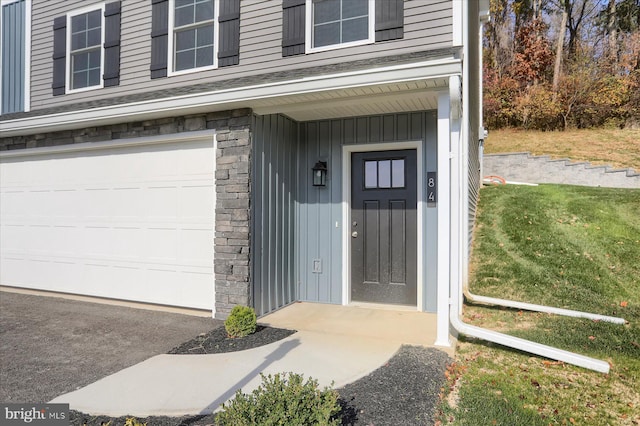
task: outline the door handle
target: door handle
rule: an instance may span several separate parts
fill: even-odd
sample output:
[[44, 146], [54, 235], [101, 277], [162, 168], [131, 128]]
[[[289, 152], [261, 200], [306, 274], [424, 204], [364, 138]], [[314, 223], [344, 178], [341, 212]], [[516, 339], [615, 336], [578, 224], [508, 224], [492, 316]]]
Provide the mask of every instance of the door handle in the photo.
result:
[[351, 235], [353, 238], [357, 238], [358, 234], [358, 232], [357, 231], [353, 231]]

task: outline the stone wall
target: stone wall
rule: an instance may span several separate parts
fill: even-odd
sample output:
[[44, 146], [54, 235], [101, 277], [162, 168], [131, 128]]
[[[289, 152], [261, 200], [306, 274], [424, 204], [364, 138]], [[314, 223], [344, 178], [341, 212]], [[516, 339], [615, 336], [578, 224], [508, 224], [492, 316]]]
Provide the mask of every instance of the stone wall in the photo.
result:
[[596, 166], [586, 162], [573, 162], [568, 159], [552, 159], [548, 156], [534, 156], [528, 153], [507, 153], [503, 154], [485, 154], [483, 158], [483, 176], [495, 175], [500, 176], [509, 181], [533, 183], [548, 183], [619, 188], [640, 188], [640, 174], [631, 169], [614, 169], [608, 166]]
[[0, 151], [7, 150], [47, 147], [89, 142], [98, 142], [157, 135], [168, 135], [185, 132], [215, 129], [217, 142], [216, 163], [216, 194], [215, 239], [213, 243], [215, 250], [215, 298], [216, 318], [225, 319], [234, 305], [239, 304], [251, 306], [250, 261], [250, 249], [251, 133], [251, 122], [252, 112], [249, 108], [235, 110], [166, 118], [30, 135], [0, 138]]

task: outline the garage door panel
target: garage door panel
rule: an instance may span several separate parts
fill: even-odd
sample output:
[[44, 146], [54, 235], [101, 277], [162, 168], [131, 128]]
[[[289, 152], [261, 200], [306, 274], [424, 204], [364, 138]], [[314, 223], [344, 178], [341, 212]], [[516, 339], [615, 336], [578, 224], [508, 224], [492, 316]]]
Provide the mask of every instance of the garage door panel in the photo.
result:
[[149, 220], [156, 221], [174, 220], [176, 218], [178, 209], [178, 204], [177, 189], [174, 187], [150, 186], [147, 194], [146, 205], [147, 216]]
[[1, 159], [0, 168], [1, 258], [0, 283], [6, 285], [205, 309], [213, 309], [213, 255], [215, 195], [214, 180], [215, 149], [212, 141], [201, 141], [115, 148], [85, 152], [50, 154], [21, 158]]
[[147, 230], [146, 247], [147, 254], [150, 261], [160, 263], [171, 263], [172, 260], [178, 257], [177, 251], [178, 245], [178, 233], [175, 229], [165, 228], [152, 228]]
[[[179, 201], [178, 205], [179, 211], [179, 216], [186, 222], [200, 222], [207, 219], [210, 214], [209, 211], [214, 209], [214, 187], [209, 183], [204, 183], [199, 185], [193, 184], [182, 187], [179, 193]], [[201, 205], [205, 205], [207, 209], [199, 209], [195, 207]]]
[[122, 188], [115, 188], [112, 195], [115, 202], [111, 204], [113, 222], [134, 221], [140, 220], [142, 212], [144, 208], [144, 189], [139, 186], [138, 187]]
[[20, 225], [12, 224], [3, 222], [0, 228], [0, 235], [2, 236], [0, 239], [0, 252], [4, 255], [20, 253], [24, 253], [27, 243], [26, 238], [21, 237], [25, 234], [25, 227]]

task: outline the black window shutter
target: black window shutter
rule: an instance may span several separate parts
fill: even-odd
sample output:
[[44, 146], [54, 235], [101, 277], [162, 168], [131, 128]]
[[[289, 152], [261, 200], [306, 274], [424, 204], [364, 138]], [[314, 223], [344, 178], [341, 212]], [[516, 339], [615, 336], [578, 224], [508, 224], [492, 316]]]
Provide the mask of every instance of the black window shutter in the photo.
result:
[[167, 77], [168, 48], [168, 20], [169, 14], [168, 5], [168, 0], [152, 0], [152, 19], [151, 42], [151, 61], [150, 70], [152, 79], [156, 78]]
[[239, 48], [240, 26], [240, 0], [220, 0], [219, 23], [219, 35], [218, 66], [221, 67], [239, 64]]
[[376, 0], [375, 5], [375, 41], [377, 42], [404, 38], [403, 37], [404, 11], [404, 0]]
[[53, 96], [61, 95], [65, 94], [66, 47], [66, 28], [67, 16], [62, 16], [54, 19], [53, 26], [53, 80], [52, 84]]
[[104, 55], [105, 59], [103, 79], [105, 87], [116, 86], [120, 84], [120, 54], [121, 12], [121, 1], [116, 1], [105, 5], [105, 32]]
[[282, 53], [283, 57], [297, 55], [305, 53], [305, 0], [283, 0], [283, 17], [282, 40]]

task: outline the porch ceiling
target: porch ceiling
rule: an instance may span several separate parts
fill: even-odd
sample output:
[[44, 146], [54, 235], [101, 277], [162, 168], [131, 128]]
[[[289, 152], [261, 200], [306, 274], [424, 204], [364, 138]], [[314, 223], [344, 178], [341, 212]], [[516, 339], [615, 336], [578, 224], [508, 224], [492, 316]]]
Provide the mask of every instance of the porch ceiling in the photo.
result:
[[252, 107], [255, 113], [262, 114], [282, 113], [298, 121], [305, 121], [343, 117], [370, 115], [401, 112], [419, 111], [437, 109], [437, 100], [439, 92], [448, 88], [448, 78], [441, 77], [414, 81], [355, 87], [344, 89], [311, 92], [285, 96], [252, 100]]

